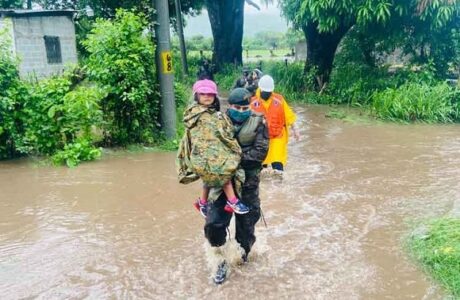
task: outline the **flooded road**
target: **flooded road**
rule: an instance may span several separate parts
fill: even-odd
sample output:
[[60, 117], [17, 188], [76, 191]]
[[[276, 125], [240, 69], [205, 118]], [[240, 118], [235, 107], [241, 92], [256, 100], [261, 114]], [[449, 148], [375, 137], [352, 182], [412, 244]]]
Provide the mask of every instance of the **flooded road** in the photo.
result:
[[323, 107], [297, 107], [303, 141], [291, 144], [286, 176], [283, 184], [265, 179], [261, 185], [261, 196], [267, 227], [261, 221], [256, 227], [257, 240], [249, 264], [234, 268], [225, 284], [216, 288], [211, 282], [204, 255], [203, 220], [191, 205], [200, 192], [200, 184], [179, 185], [176, 178], [173, 153], [153, 153], [110, 155], [100, 161], [84, 164], [76, 169], [37, 167], [25, 160], [0, 162], [0, 299], [34, 298], [41, 299], [217, 299], [236, 299], [244, 297], [258, 299], [443, 299], [443, 291], [432, 284], [407, 258], [402, 249], [402, 238], [417, 220], [445, 215], [460, 197], [460, 126], [353, 124], [325, 118]]

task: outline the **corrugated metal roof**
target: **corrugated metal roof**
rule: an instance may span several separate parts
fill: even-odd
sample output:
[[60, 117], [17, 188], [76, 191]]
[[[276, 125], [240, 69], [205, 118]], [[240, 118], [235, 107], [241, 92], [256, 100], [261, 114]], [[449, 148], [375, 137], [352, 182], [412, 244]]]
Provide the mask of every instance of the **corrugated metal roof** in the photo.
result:
[[72, 16], [77, 12], [74, 10], [28, 10], [0, 9], [0, 17], [23, 17], [44, 16]]

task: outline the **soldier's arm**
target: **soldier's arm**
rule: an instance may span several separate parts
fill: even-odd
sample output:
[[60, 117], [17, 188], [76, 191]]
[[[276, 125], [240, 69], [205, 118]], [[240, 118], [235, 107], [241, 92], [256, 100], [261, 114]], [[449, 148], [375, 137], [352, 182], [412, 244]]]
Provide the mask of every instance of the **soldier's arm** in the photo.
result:
[[268, 129], [265, 123], [261, 123], [257, 129], [256, 137], [253, 145], [246, 151], [243, 154], [242, 161], [250, 161], [260, 163], [264, 161], [268, 152], [269, 142], [269, 138]]

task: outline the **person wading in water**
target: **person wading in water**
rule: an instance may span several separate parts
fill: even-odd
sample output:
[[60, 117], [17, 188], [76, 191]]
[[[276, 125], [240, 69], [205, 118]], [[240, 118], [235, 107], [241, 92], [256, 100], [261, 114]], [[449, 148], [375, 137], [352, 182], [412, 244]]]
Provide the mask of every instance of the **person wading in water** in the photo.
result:
[[264, 167], [272, 167], [275, 176], [282, 179], [285, 165], [287, 161], [288, 151], [289, 127], [295, 137], [296, 141], [300, 141], [300, 134], [295, 126], [296, 116], [282, 95], [274, 92], [274, 81], [272, 77], [268, 75], [264, 75], [259, 81], [259, 87], [251, 101], [251, 109], [256, 112], [263, 114], [267, 121], [270, 139], [268, 155], [263, 163]]
[[[235, 129], [235, 136], [242, 150], [242, 156], [240, 165], [244, 171], [244, 181], [241, 192], [241, 202], [249, 207], [249, 212], [245, 214], [235, 214], [235, 238], [240, 247], [241, 262], [248, 263], [248, 256], [255, 241], [255, 226], [261, 215], [259, 192], [260, 174], [262, 163], [267, 155], [269, 142], [268, 129], [263, 115], [250, 110], [250, 102], [251, 93], [244, 88], [236, 88], [230, 93], [228, 101], [229, 106], [227, 113]], [[230, 264], [226, 249], [229, 245], [227, 238], [227, 231], [232, 215], [225, 208], [227, 202], [225, 194], [221, 190], [211, 189], [210, 195], [217, 195], [215, 201], [209, 201], [206, 220], [204, 228], [205, 236], [211, 247], [209, 260], [217, 269], [213, 270], [213, 279], [216, 284], [220, 284], [225, 281]]]

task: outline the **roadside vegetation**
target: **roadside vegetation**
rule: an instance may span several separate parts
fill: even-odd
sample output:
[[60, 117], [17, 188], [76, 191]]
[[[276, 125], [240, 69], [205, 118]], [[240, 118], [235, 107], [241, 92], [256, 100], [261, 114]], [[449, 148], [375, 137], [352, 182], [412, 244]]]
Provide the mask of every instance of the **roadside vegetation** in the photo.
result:
[[[0, 32], [0, 121], [0, 160], [27, 155], [50, 157], [55, 164], [65, 164], [70, 167], [76, 166], [80, 161], [93, 160], [101, 156], [101, 147], [125, 147], [131, 144], [137, 144], [169, 148], [174, 148], [177, 142], [165, 140], [160, 129], [159, 90], [156, 82], [155, 67], [153, 56], [155, 46], [150, 38], [142, 33], [147, 26], [147, 20], [140, 14], [119, 10], [114, 20], [100, 19], [94, 23], [92, 29], [81, 43], [87, 53], [81, 64], [58, 76], [38, 81], [34, 80], [20, 80], [18, 70], [18, 61], [11, 55], [8, 41], [4, 32]], [[178, 81], [174, 87], [178, 105], [183, 105], [187, 89]]]
[[451, 217], [433, 220], [422, 226], [411, 235], [407, 241], [407, 247], [409, 252], [415, 261], [433, 278], [437, 281], [449, 292], [456, 298], [460, 298], [460, 219]]

